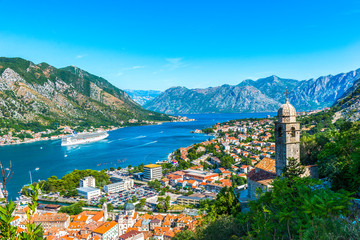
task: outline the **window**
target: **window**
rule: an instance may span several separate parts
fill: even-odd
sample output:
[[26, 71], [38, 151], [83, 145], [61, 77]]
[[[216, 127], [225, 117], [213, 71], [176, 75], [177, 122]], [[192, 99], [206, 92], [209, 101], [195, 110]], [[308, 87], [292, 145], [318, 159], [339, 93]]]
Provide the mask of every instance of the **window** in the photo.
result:
[[295, 137], [296, 136], [296, 132], [295, 127], [291, 127], [291, 137]]
[[282, 132], [282, 127], [279, 127], [278, 130], [278, 136], [281, 137], [283, 133]]

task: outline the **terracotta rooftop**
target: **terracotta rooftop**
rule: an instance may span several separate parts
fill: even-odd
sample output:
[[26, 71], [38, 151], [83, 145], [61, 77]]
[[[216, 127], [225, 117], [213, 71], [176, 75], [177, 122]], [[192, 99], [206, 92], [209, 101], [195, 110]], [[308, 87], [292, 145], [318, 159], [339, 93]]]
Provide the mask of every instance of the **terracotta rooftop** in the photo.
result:
[[274, 173], [269, 172], [259, 169], [257, 173], [255, 168], [248, 173], [247, 178], [253, 181], [259, 182], [260, 183], [264, 185], [268, 185], [272, 180], [276, 178], [277, 175]]
[[106, 222], [102, 225], [93, 231], [93, 232], [101, 234], [104, 234], [118, 224], [117, 223], [116, 221], [112, 221], [110, 222]]
[[33, 221], [36, 222], [63, 222], [68, 220], [69, 218], [69, 216], [67, 214], [63, 213], [53, 213], [55, 214], [50, 214], [38, 215], [34, 216]]
[[121, 239], [128, 239], [140, 234], [142, 233], [136, 230], [132, 230], [124, 234], [119, 237]]
[[275, 173], [276, 171], [275, 163], [275, 159], [273, 159], [265, 157], [266, 158], [263, 158], [260, 162], [255, 165], [255, 168], [261, 169], [266, 171], [268, 172]]

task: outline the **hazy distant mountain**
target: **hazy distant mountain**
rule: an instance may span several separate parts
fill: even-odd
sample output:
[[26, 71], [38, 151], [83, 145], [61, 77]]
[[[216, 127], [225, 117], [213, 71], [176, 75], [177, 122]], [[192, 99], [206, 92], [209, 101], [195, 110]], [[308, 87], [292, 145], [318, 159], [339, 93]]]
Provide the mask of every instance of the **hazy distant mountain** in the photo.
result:
[[152, 100], [158, 96], [162, 93], [161, 91], [153, 90], [134, 90], [126, 89], [124, 90], [134, 101], [143, 106], [146, 103]]
[[37, 124], [44, 125], [58, 124], [81, 125], [115, 125], [133, 118], [143, 120], [169, 120], [168, 116], [146, 110], [137, 104], [122, 90], [117, 88], [106, 80], [73, 66], [58, 69], [46, 63], [35, 64], [29, 61], [19, 58], [3, 58], [0, 58], [0, 126], [14, 126], [14, 124], [32, 124], [31, 127]]
[[214, 113], [237, 112], [273, 111], [274, 111], [281, 105], [276, 101], [268, 97], [252, 86], [243, 86], [245, 87], [224, 85], [219, 87], [203, 89], [188, 89], [184, 87], [175, 87], [167, 90], [152, 101], [144, 105], [144, 107], [156, 111], [170, 114], [181, 113]]
[[300, 81], [292, 79], [285, 79], [273, 76], [256, 80], [246, 80], [235, 86], [227, 85], [202, 89], [189, 89], [182, 87], [174, 87], [167, 90], [151, 101], [145, 104], [144, 107], [150, 110], [171, 114], [190, 113], [205, 113], [236, 112], [253, 112], [276, 111], [278, 107], [284, 102], [286, 97], [284, 93], [287, 88], [290, 92], [289, 97], [290, 101], [296, 108], [299, 111], [318, 109], [330, 106], [351, 87], [356, 80], [360, 78], [360, 68], [358, 70], [340, 74], [334, 76], [330, 75], [313, 79]]

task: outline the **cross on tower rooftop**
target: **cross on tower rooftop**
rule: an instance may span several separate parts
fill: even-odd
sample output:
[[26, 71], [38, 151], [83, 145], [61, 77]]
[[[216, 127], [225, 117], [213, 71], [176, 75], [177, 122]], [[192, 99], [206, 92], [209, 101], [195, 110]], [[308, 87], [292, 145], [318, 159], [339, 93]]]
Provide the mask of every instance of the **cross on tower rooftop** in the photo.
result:
[[290, 92], [289, 92], [287, 88], [285, 93], [286, 97], [286, 101], [288, 101], [288, 96]]

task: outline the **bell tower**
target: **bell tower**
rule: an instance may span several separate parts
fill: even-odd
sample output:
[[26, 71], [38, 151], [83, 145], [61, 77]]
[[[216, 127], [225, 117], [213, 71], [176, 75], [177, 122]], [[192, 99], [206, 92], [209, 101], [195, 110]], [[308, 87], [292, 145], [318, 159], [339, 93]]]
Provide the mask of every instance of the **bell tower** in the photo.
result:
[[277, 117], [277, 121], [275, 123], [275, 149], [276, 173], [279, 177], [287, 163], [288, 158], [293, 158], [300, 161], [300, 123], [296, 121], [296, 111], [294, 107], [289, 103], [288, 96], [289, 93], [286, 89], [286, 103], [281, 106], [278, 111]]

